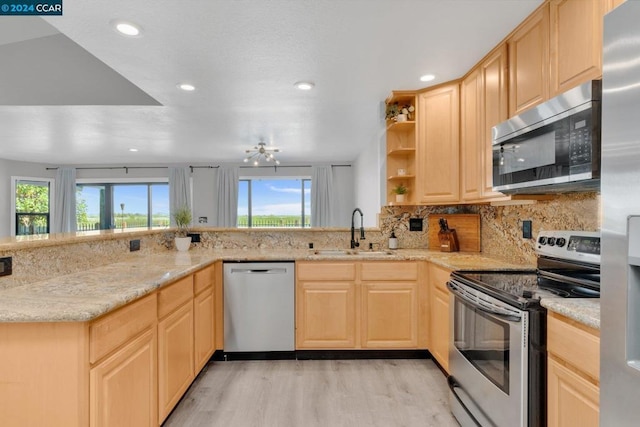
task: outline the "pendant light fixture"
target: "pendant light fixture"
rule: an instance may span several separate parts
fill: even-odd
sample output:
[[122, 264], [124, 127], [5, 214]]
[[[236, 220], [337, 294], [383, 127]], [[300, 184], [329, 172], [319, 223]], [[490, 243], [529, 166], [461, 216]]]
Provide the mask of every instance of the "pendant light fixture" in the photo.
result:
[[254, 166], [258, 166], [261, 160], [268, 162], [273, 162], [276, 166], [281, 163], [275, 158], [274, 153], [278, 153], [280, 150], [276, 148], [267, 148], [266, 144], [263, 140], [259, 140], [261, 141], [252, 149], [246, 149], [247, 156], [244, 160], [245, 163], [252, 162]]

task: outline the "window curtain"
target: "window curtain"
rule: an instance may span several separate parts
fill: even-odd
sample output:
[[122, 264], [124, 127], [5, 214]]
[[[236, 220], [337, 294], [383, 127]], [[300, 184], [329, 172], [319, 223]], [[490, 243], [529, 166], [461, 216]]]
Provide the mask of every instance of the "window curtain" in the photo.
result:
[[54, 216], [52, 224], [51, 231], [55, 233], [66, 232], [74, 232], [77, 230], [76, 215], [76, 168], [58, 168], [56, 174], [54, 204]]
[[332, 169], [330, 165], [323, 166], [312, 166], [312, 173], [311, 198], [311, 227], [328, 227], [333, 225], [333, 220], [332, 216], [333, 208], [333, 182]]
[[238, 187], [239, 175], [237, 167], [221, 166], [218, 171], [217, 202], [216, 208], [217, 226], [227, 228], [233, 228], [237, 227], [238, 191]]
[[170, 213], [170, 222], [171, 226], [176, 226], [173, 216], [177, 209], [186, 206], [191, 210], [190, 173], [190, 169], [187, 167], [169, 167], [169, 191]]

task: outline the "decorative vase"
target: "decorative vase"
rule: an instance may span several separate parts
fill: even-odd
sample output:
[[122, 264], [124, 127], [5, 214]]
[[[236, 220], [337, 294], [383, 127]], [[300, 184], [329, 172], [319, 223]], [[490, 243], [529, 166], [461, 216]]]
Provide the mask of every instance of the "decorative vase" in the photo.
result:
[[399, 203], [403, 203], [405, 200], [405, 194], [396, 194], [396, 202]]
[[403, 114], [398, 114], [396, 117], [396, 121], [399, 122], [403, 122], [407, 121], [407, 115]]
[[174, 244], [175, 242], [175, 246], [178, 251], [185, 252], [189, 250], [191, 244], [192, 238], [190, 237], [175, 237]]

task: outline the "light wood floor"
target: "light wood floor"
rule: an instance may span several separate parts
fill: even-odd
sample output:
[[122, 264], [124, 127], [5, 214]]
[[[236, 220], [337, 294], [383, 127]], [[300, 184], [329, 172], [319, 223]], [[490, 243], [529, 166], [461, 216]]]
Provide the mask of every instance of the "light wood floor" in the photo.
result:
[[446, 378], [431, 360], [412, 359], [408, 360], [379, 360], [243, 361], [217, 362], [209, 364], [196, 380], [177, 408], [165, 423], [163, 427], [189, 427], [212, 426], [239, 427], [368, 427], [459, 426], [449, 411]]

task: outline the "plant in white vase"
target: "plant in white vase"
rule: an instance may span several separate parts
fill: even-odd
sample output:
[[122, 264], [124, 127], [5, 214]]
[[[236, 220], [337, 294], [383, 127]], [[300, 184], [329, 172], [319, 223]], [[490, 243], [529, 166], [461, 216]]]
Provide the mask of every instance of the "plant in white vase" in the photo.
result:
[[173, 214], [174, 220], [178, 229], [176, 232], [174, 243], [178, 251], [186, 251], [190, 248], [191, 240], [191, 236], [188, 236], [190, 226], [192, 219], [191, 211], [188, 206], [185, 205], [177, 209]]
[[392, 189], [392, 194], [393, 192], [396, 196], [396, 202], [401, 203], [405, 201], [405, 196], [408, 192], [408, 188], [402, 184], [398, 184], [397, 186]]

